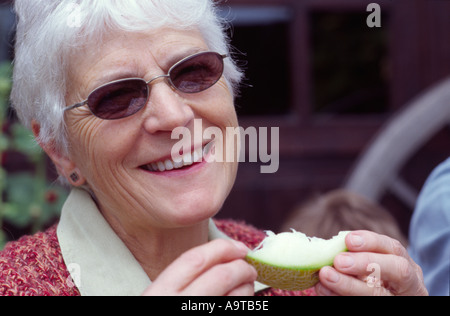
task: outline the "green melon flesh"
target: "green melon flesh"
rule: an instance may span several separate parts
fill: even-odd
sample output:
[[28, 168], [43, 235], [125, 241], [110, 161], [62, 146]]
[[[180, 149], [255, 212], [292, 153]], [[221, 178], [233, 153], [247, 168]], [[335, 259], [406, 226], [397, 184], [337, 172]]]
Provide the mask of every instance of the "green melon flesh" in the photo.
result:
[[320, 269], [326, 266], [332, 266], [334, 259], [339, 253], [346, 252], [347, 248], [345, 242], [345, 238], [349, 232], [341, 232], [336, 236], [329, 240], [313, 237], [308, 237], [303, 233], [292, 231], [292, 232], [276, 234], [267, 231], [267, 236], [258, 247], [247, 255], [247, 261], [257, 269], [258, 273], [258, 281], [271, 287], [286, 290], [295, 291], [299, 291], [307, 289], [319, 282], [318, 273]]

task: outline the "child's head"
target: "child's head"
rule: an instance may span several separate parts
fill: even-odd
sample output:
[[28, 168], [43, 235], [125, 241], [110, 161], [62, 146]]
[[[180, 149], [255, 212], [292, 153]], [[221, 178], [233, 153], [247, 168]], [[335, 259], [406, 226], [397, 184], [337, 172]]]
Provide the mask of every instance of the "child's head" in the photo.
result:
[[318, 196], [296, 208], [281, 228], [282, 231], [287, 231], [292, 228], [309, 236], [314, 236], [328, 239], [336, 235], [341, 231], [350, 230], [368, 230], [392, 237], [407, 245], [407, 240], [401, 232], [395, 220], [391, 214], [381, 206], [376, 204], [357, 194], [344, 190], [335, 190], [323, 195]]

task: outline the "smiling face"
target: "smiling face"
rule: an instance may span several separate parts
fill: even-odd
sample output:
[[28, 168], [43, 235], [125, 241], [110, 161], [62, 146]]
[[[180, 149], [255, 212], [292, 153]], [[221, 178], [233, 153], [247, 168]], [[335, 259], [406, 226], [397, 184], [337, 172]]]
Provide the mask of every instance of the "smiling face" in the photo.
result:
[[[66, 112], [69, 147], [69, 159], [79, 171], [96, 197], [100, 209], [108, 221], [130, 229], [151, 227], [162, 229], [192, 226], [210, 218], [218, 212], [229, 193], [236, 177], [237, 163], [201, 162], [178, 169], [172, 169], [170, 160], [172, 147], [180, 140], [171, 138], [172, 131], [178, 127], [185, 127], [190, 130], [194, 140], [194, 120], [201, 119], [203, 131], [209, 127], [218, 127], [225, 133], [226, 127], [238, 127], [232, 95], [223, 76], [220, 81], [208, 90], [194, 94], [186, 94], [173, 90], [163, 78], [151, 83], [149, 100], [145, 108], [130, 117], [111, 121], [100, 119], [92, 115], [86, 106]], [[172, 65], [183, 58], [198, 52], [209, 50], [199, 32], [164, 29], [143, 34], [115, 34], [104, 41], [100, 51], [85, 49], [72, 60], [69, 75], [70, 84], [66, 100], [68, 105], [74, 104], [86, 99], [90, 92], [101, 85], [121, 78], [142, 78], [148, 80], [167, 73]], [[192, 152], [201, 151], [211, 141], [207, 139], [193, 145]]]

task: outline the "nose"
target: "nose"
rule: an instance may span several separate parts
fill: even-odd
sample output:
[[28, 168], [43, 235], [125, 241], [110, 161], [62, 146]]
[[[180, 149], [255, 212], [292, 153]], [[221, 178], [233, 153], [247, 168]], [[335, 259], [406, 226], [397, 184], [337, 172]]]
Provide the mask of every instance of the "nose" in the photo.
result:
[[194, 118], [194, 114], [193, 110], [178, 93], [171, 88], [164, 80], [158, 80], [158, 82], [153, 82], [150, 86], [150, 93], [148, 103], [145, 109], [144, 116], [144, 127], [148, 133], [153, 134], [159, 132], [172, 132], [177, 127], [183, 127], [188, 125]]

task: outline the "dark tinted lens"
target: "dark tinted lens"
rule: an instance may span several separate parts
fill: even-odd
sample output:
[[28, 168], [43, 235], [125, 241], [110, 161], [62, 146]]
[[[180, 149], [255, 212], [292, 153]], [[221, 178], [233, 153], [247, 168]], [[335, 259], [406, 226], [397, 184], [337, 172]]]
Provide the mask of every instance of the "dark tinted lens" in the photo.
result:
[[201, 92], [211, 87], [220, 80], [224, 69], [223, 57], [216, 53], [207, 52], [207, 53], [198, 54], [174, 66], [170, 72], [170, 79], [173, 85], [179, 90], [184, 93], [196, 93]]
[[100, 118], [110, 120], [124, 118], [132, 115], [136, 113], [145, 106], [148, 98], [148, 86], [144, 80], [136, 79], [127, 79], [129, 80], [117, 81], [99, 88], [93, 92], [91, 94], [88, 99], [88, 105], [93, 114]]

